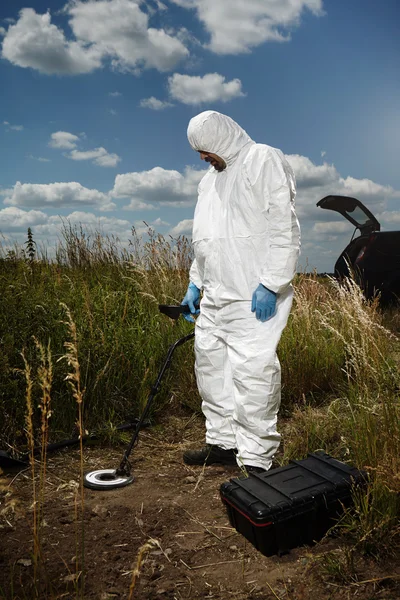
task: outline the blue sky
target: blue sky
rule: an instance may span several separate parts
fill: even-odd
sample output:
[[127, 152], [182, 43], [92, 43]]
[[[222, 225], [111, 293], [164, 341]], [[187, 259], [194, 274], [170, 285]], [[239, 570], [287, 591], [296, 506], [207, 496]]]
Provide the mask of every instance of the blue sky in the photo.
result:
[[55, 246], [62, 218], [128, 239], [132, 224], [141, 232], [144, 220], [162, 234], [190, 235], [198, 182], [204, 167], [185, 139], [188, 120], [202, 110], [214, 109], [229, 115], [239, 122], [256, 141], [281, 148], [294, 168], [298, 185], [297, 210], [302, 230], [301, 266], [331, 272], [336, 258], [352, 234], [352, 225], [314, 206], [321, 197], [334, 193], [356, 196], [376, 214], [384, 229], [400, 229], [400, 38], [398, 31], [400, 8], [396, 0], [378, 3], [373, 0], [245, 0], [93, 0], [49, 3], [37, 0], [4, 0], [0, 5], [1, 81], [0, 112], [0, 229], [5, 247], [13, 241], [24, 242], [29, 225], [38, 241]]

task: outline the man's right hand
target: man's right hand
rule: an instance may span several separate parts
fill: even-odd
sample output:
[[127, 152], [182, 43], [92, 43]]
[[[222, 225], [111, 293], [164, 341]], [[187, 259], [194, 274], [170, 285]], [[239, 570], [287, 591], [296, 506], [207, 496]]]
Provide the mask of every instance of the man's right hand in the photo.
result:
[[181, 304], [182, 305], [188, 305], [191, 314], [187, 314], [183, 313], [184, 318], [188, 321], [194, 323], [194, 319], [192, 315], [196, 315], [200, 313], [199, 307], [200, 301], [200, 290], [194, 283], [190, 282], [185, 296]]

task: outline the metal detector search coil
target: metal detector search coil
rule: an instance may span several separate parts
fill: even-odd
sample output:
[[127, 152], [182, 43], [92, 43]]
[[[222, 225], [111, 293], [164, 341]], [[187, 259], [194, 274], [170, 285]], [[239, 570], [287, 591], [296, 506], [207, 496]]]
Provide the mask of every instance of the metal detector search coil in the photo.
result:
[[134, 482], [134, 476], [130, 475], [118, 475], [116, 469], [102, 469], [89, 472], [84, 474], [84, 486], [91, 489], [98, 490], [102, 490], [113, 489], [126, 486]]

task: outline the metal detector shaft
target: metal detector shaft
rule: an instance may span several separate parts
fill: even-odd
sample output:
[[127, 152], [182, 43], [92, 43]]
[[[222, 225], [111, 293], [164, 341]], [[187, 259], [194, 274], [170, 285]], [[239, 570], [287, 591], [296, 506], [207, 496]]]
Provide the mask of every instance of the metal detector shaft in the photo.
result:
[[125, 452], [119, 467], [116, 471], [116, 475], [130, 475], [129, 457], [138, 437], [141, 428], [150, 410], [153, 400], [159, 389], [164, 374], [170, 364], [172, 356], [176, 348], [183, 344], [194, 337], [195, 333], [193, 332], [179, 339], [170, 346], [166, 358], [160, 370], [155, 384], [152, 386], [151, 391], [144, 409], [137, 424], [130, 443]]
[[[0, 468], [25, 468], [29, 466], [31, 454], [32, 453], [28, 452], [18, 456], [12, 456], [7, 452], [0, 450]], [[46, 452], [52, 452], [67, 447], [75, 446], [80, 444], [80, 437], [67, 439], [61, 441], [49, 444], [46, 447]], [[123, 431], [135, 429], [139, 420], [135, 418], [134, 422], [124, 423], [115, 427], [116, 431]], [[106, 429], [90, 433], [82, 437], [82, 443], [98, 439], [102, 433], [106, 433]], [[41, 454], [42, 450], [39, 446], [33, 449], [33, 455], [37, 456]], [[142, 427], [147, 425], [146, 423], [142, 423]]]
[[[47, 445], [46, 450], [48, 452], [54, 451], [62, 448], [81, 444], [80, 443], [80, 437], [63, 440], [53, 443]], [[104, 429], [89, 434], [82, 437], [82, 443], [86, 443], [87, 441], [94, 440], [98, 439], [101, 434], [107, 431]], [[134, 423], [126, 423], [116, 426], [115, 429], [117, 431], [124, 431], [135, 428], [137, 424], [136, 418]], [[25, 453], [21, 458], [21, 460], [29, 460], [30, 453]], [[41, 453], [41, 448], [35, 448], [33, 452], [35, 456]]]

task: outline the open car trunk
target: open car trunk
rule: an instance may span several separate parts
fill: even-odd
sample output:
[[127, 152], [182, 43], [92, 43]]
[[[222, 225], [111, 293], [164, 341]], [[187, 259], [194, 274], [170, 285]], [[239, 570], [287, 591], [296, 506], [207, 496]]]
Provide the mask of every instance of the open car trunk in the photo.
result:
[[320, 200], [316, 205], [322, 208], [335, 211], [339, 213], [347, 219], [351, 223], [360, 230], [361, 235], [367, 235], [376, 231], [380, 231], [380, 224], [371, 212], [358, 200], [351, 197], [335, 195], [329, 195]]

